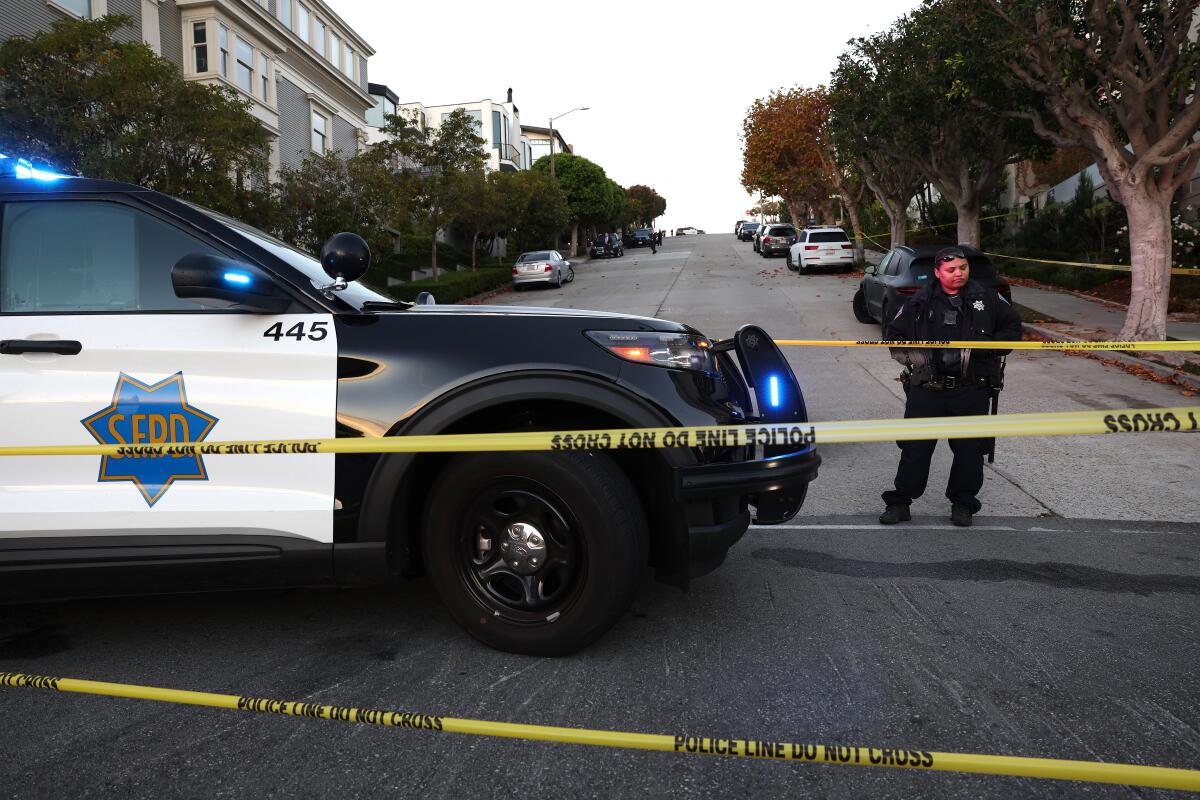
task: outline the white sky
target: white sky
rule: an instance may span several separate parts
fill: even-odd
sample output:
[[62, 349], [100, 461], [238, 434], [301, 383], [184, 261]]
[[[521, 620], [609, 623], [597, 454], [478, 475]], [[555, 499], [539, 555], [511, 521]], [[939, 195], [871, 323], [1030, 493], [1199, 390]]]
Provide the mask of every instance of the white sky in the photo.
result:
[[520, 4], [462, 0], [428, 3], [369, 0], [328, 0], [333, 9], [378, 51], [369, 59], [369, 80], [390, 86], [401, 99], [432, 105], [485, 99], [503, 101], [510, 86], [523, 124], [547, 127], [549, 115], [586, 105], [555, 124], [577, 153], [599, 164], [620, 185], [649, 184], [668, 200], [659, 228], [694, 226], [710, 232], [728, 232], [754, 202], [740, 186], [742, 121], [751, 102], [777, 88], [826, 84], [847, 39], [880, 31], [917, 4], [916, 0], [845, 0], [761, 5], [694, 0], [686, 3], [616, 0], [599, 4]]

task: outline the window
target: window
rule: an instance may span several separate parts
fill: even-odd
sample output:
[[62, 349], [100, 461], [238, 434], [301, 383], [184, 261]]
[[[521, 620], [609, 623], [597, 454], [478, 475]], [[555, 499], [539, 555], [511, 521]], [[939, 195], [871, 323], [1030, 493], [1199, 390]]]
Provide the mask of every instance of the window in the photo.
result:
[[186, 254], [219, 252], [187, 233], [144, 212], [118, 203], [90, 201], [15, 202], [5, 205], [0, 243], [0, 311], [11, 313], [50, 312], [104, 312], [200, 310], [200, 305], [175, 297], [171, 280], [171, 267]]
[[848, 242], [849, 238], [844, 232], [838, 231], [828, 231], [824, 232], [816, 232], [812, 233], [809, 241], [825, 243], [838, 242]]
[[343, 72], [349, 79], [354, 80], [355, 62], [355, 52], [348, 44], [343, 43], [344, 52], [343, 55]]
[[219, 71], [222, 76], [228, 77], [229, 55], [229, 30], [223, 24], [219, 26]]
[[297, 20], [296, 33], [306, 44], [309, 40], [309, 29], [310, 13], [304, 5], [298, 3], [297, 8]]
[[312, 137], [311, 148], [315, 153], [323, 154], [326, 152], [327, 130], [328, 122], [324, 116], [314, 110], [312, 113]]
[[493, 136], [493, 147], [499, 147], [502, 143], [502, 136], [501, 113], [494, 109], [492, 112]]
[[253, 84], [252, 80], [254, 68], [254, 52], [252, 47], [239, 37], [235, 37], [236, 51], [236, 64], [235, 81], [237, 85], [247, 93], [252, 92]]
[[202, 73], [208, 71], [208, 54], [206, 40], [206, 23], [202, 22], [193, 23], [193, 36], [195, 67], [195, 72]]
[[292, 0], [279, 0], [278, 9], [278, 17], [283, 25], [290, 29], [292, 26]]
[[334, 64], [335, 68], [340, 68], [340, 59], [342, 55], [342, 44], [339, 36], [336, 32], [330, 31], [330, 38], [329, 60]]
[[91, 18], [92, 14], [91, 4], [90, 0], [53, 0], [53, 4], [82, 18]]
[[264, 53], [258, 52], [258, 59], [261, 93], [260, 97], [264, 102], [268, 102], [269, 92], [270, 64]]
[[322, 57], [326, 55], [326, 24], [314, 15], [313, 20], [313, 46]]

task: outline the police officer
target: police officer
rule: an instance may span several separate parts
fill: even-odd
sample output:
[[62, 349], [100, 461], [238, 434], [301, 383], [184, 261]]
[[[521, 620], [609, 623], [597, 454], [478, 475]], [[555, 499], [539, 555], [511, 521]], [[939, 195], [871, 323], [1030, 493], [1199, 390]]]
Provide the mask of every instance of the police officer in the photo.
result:
[[656, 237], [652, 230], [649, 239], [649, 244], [652, 254], [656, 254]]
[[[903, 306], [887, 326], [885, 339], [901, 341], [976, 340], [1017, 341], [1021, 333], [1021, 318], [997, 292], [970, 280], [968, 257], [961, 247], [946, 247], [936, 253], [933, 280], [927, 284]], [[904, 418], [987, 415], [992, 391], [1001, 388], [1002, 358], [1009, 350], [891, 348], [893, 358], [906, 366], [902, 379], [907, 399]], [[949, 439], [954, 458], [945, 495], [952, 504], [951, 520], [956, 526], [968, 527], [981, 506], [977, 496], [983, 481], [983, 459], [989, 445], [989, 439]], [[878, 520], [885, 525], [911, 520], [909, 505], [924, 493], [936, 440], [900, 441], [901, 456], [895, 479], [895, 489], [883, 492], [886, 509]]]

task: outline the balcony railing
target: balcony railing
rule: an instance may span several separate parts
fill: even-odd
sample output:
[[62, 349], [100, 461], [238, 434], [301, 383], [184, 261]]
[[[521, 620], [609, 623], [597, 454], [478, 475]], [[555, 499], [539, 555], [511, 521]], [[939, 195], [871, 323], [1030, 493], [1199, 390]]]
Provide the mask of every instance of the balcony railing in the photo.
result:
[[493, 148], [499, 152], [499, 159], [511, 162], [515, 165], [520, 166], [520, 152], [518, 148], [510, 144], [493, 144]]

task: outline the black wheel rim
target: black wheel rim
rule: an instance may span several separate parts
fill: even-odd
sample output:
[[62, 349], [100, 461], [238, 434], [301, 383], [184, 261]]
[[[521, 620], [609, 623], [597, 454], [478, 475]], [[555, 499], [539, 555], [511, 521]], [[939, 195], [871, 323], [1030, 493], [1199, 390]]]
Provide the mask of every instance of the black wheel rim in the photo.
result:
[[586, 555], [578, 523], [566, 503], [547, 487], [530, 480], [513, 477], [495, 483], [470, 502], [455, 540], [454, 559], [460, 582], [485, 613], [517, 623], [531, 625], [551, 624], [578, 598], [586, 573]]

